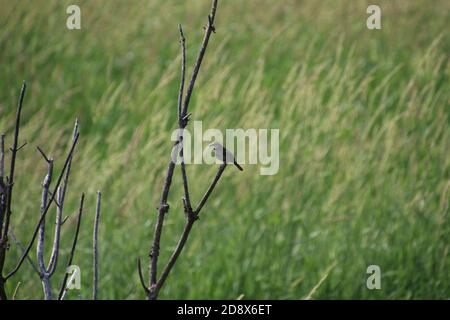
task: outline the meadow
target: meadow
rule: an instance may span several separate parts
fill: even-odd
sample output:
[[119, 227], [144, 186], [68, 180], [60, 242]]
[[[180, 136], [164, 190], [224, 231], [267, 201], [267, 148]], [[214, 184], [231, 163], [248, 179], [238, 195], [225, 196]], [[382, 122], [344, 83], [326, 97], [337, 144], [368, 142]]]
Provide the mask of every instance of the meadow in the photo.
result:
[[[366, 26], [368, 1], [220, 0], [216, 21], [217, 32], [212, 36], [190, 105], [191, 118], [211, 128], [278, 128], [280, 132], [280, 169], [275, 176], [262, 176], [257, 165], [244, 165], [244, 172], [228, 168], [194, 227], [186, 247], [161, 292], [161, 299], [402, 299], [450, 299], [450, 223], [450, 95], [449, 34], [450, 2], [443, 0], [429, 1], [377, 0], [382, 10], [382, 30], [369, 30]], [[29, 144], [18, 153], [12, 225], [16, 237], [25, 244], [39, 216], [41, 185], [47, 169], [35, 146], [40, 146], [57, 161], [56, 171], [61, 169], [76, 116], [81, 120], [81, 134], [74, 160], [65, 211], [69, 218], [62, 228], [62, 257], [52, 286], [59, 287], [75, 225], [75, 214], [81, 192], [86, 192], [86, 210], [75, 260], [82, 273], [81, 291], [70, 290], [69, 299], [90, 298], [92, 271], [92, 228], [97, 190], [102, 190], [103, 200], [99, 241], [100, 263], [99, 299], [142, 299], [146, 296], [140, 286], [135, 260], [140, 257], [147, 267], [160, 195], [172, 144], [169, 138], [176, 125], [180, 61], [178, 23], [184, 24], [189, 68], [197, 55], [210, 2], [198, 0], [186, 1], [140, 0], [18, 1], [0, 0], [0, 131], [7, 133], [7, 145], [11, 144], [16, 105], [22, 79], [29, 83], [24, 105], [21, 139]], [[161, 249], [160, 269], [173, 250], [184, 223], [181, 173], [177, 166], [169, 199], [171, 208], [166, 220]], [[41, 282], [28, 263], [7, 284], [9, 295], [21, 281], [16, 299], [43, 298]], [[188, 165], [193, 203], [198, 201], [217, 170], [217, 165]], [[67, 5], [76, 3], [81, 9], [81, 30], [66, 29]], [[379, 265], [382, 273], [380, 291], [366, 288], [368, 265]], [[10, 270], [21, 252], [13, 243], [8, 253], [6, 270]]]

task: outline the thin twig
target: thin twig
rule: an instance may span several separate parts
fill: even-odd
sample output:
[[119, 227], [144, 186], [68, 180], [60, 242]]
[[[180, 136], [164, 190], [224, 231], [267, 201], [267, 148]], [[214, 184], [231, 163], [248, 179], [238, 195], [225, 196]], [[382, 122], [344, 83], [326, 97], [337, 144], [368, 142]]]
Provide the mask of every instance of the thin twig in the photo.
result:
[[[62, 186], [58, 187], [57, 192], [57, 214], [55, 232], [54, 242], [52, 250], [52, 254], [50, 260], [47, 272], [52, 275], [56, 269], [59, 252], [60, 231], [62, 226], [68, 217], [62, 220], [65, 197], [67, 191], [73, 156], [72, 154], [69, 159], [63, 181]], [[75, 139], [79, 133], [79, 122], [78, 117], [75, 121], [72, 137], [72, 144], [75, 140]]]
[[207, 25], [205, 29], [205, 33], [195, 65], [191, 75], [190, 81], [187, 90], [184, 102], [182, 113], [184, 115], [186, 115], [196, 80], [204, 57], [207, 47], [211, 33], [215, 31], [214, 22], [215, 17], [216, 13], [218, 0], [212, 0], [212, 6], [211, 11], [208, 17], [208, 21]]
[[[40, 216], [44, 212], [47, 205], [48, 195], [53, 173], [53, 160], [48, 159], [42, 151], [42, 153], [47, 162], [47, 173], [44, 179], [42, 186], [42, 194], [41, 201]], [[44, 259], [44, 254], [45, 228], [45, 218], [39, 226], [38, 240], [37, 243], [37, 254], [38, 264], [41, 270], [41, 272], [45, 272], [46, 270]]]
[[158, 208], [158, 213], [153, 243], [151, 248], [150, 255], [151, 262], [150, 265], [150, 288], [156, 284], [157, 276], [157, 265], [159, 253], [160, 243], [161, 234], [165, 215], [169, 209], [169, 205], [167, 204], [167, 200], [174, 170], [175, 166], [174, 162], [170, 161], [167, 172], [164, 184], [163, 191], [161, 198], [160, 205]]
[[184, 192], [183, 203], [185, 211], [186, 214], [190, 214], [192, 212], [192, 208], [191, 204], [189, 191], [188, 184], [188, 180], [187, 176], [185, 162], [184, 160], [183, 147], [180, 152], [181, 162], [181, 166], [180, 164], [182, 175]]
[[93, 300], [97, 300], [98, 290], [98, 232], [100, 216], [101, 206], [101, 193], [99, 190], [97, 193], [97, 203], [96, 207], [94, 227], [93, 236]]
[[50, 160], [42, 149], [38, 146], [37, 145], [37, 149], [47, 163], [51, 162], [50, 161]]
[[[68, 163], [66, 172], [62, 186], [62, 190], [61, 199], [59, 206], [61, 206], [61, 211], [62, 211], [66, 193], [68, 188], [69, 176], [71, 169], [72, 160], [73, 156], [72, 157], [71, 155]], [[79, 122], [78, 117], [75, 121], [72, 138], [72, 144], [75, 140], [75, 139], [79, 134]]]
[[145, 282], [143, 275], [141, 266], [141, 262], [139, 258], [137, 260], [137, 265], [138, 271], [140, 282], [144, 290], [148, 295], [149, 291], [149, 290], [146, 285]]
[[185, 44], [185, 39], [181, 23], [179, 26], [180, 40], [180, 44], [182, 56], [181, 71], [181, 75], [179, 92], [178, 99], [178, 113], [179, 127], [182, 127], [182, 120], [184, 115], [182, 113], [182, 107], [184, 90], [185, 78], [186, 53]]
[[[45, 230], [45, 218], [40, 225], [39, 230], [37, 244], [37, 254], [38, 264], [40, 271], [40, 276], [44, 291], [44, 295], [46, 300], [51, 300], [51, 296], [50, 277], [47, 272], [44, 259], [44, 252]], [[53, 171], [53, 160], [48, 158], [43, 151], [39, 149], [41, 153], [47, 162], [47, 173], [44, 179], [42, 186], [43, 187], [42, 194], [40, 215], [42, 215], [47, 205], [50, 185], [52, 179]]]
[[181, 53], [182, 57], [181, 72], [180, 86], [178, 100], [178, 106], [179, 126], [180, 130], [179, 134], [180, 136], [179, 140], [181, 145], [180, 151], [181, 165], [181, 169], [183, 181], [184, 195], [183, 201], [186, 213], [188, 214], [192, 211], [191, 205], [188, 185], [188, 181], [184, 157], [184, 127], [186, 127], [188, 119], [182, 112], [183, 97], [184, 91], [185, 77], [186, 53], [185, 42], [186, 42], [181, 24], [179, 25]]
[[[51, 276], [53, 275], [56, 269], [57, 264], [58, 260], [59, 252], [60, 237], [62, 225], [62, 206], [58, 205], [56, 209], [56, 216], [55, 227], [54, 238], [51, 255], [46, 272]], [[61, 203], [62, 199], [62, 190], [59, 186], [57, 193], [58, 203]]]
[[[3, 133], [1, 134], [0, 143], [0, 241], [2, 238], [2, 233], [4, 217], [5, 201], [6, 196], [5, 191], [6, 193], [6, 188], [4, 180], [4, 156], [5, 134]], [[1, 278], [1, 273], [0, 276]]]
[[67, 216], [63, 219], [61, 224], [64, 225], [67, 220], [69, 219], [70, 215]]
[[[75, 278], [78, 274], [78, 270], [75, 269], [71, 275], [69, 279], [69, 276], [66, 282], [66, 285], [63, 291], [61, 297], [57, 300], [64, 300], [65, 297], [68, 290], [69, 290], [69, 286], [71, 285]], [[79, 294], [80, 300], [82, 300], [82, 298], [81, 293]], [[66, 271], [67, 273], [67, 270]]]
[[[27, 145], [27, 142], [25, 142], [17, 148], [16, 151], [19, 151], [20, 150]], [[11, 151], [13, 150], [11, 149], [10, 149]]]
[[186, 222], [181, 236], [174, 251], [165, 267], [157, 284], [154, 292], [155, 300], [158, 295], [160, 290], [168, 276], [173, 267], [185, 244], [188, 238], [190, 232], [195, 221], [195, 219], [188, 218]]
[[68, 277], [67, 268], [72, 265], [72, 263], [76, 248], [80, 229], [82, 215], [84, 202], [84, 192], [81, 197], [80, 202], [77, 220], [77, 224], [73, 242], [70, 254], [69, 259], [66, 266], [66, 271], [62, 284], [59, 294], [58, 299], [61, 300], [63, 296], [66, 289]]
[[[9, 174], [8, 183], [6, 187], [6, 206], [4, 214], [6, 215], [6, 217], [3, 234], [2, 241], [0, 244], [0, 276], [3, 269], [4, 261], [4, 257], [8, 239], [7, 240], [11, 213], [11, 203], [14, 180], [15, 167], [16, 157], [18, 149], [18, 145], [20, 126], [20, 121], [23, 102], [26, 90], [26, 85], [25, 80], [22, 85], [17, 108], [15, 128], [14, 137], [13, 147], [11, 148], [12, 152], [10, 164], [10, 169]], [[3, 228], [3, 224], [1, 227]]]
[[3, 191], [4, 183], [4, 161], [5, 139], [5, 135], [3, 132], [0, 137], [0, 187], [3, 189], [0, 189], [0, 191]]
[[200, 201], [195, 211], [194, 212], [197, 217], [205, 204], [212, 192], [220, 178], [223, 173], [225, 169], [227, 164], [225, 163], [223, 163], [219, 168], [219, 169], [213, 181]]
[[[19, 97], [16, 118], [12, 152], [10, 164], [9, 177], [6, 186], [3, 187], [2, 206], [0, 230], [0, 300], [6, 300], [7, 298], [5, 290], [5, 283], [8, 277], [4, 277], [3, 273], [8, 245], [8, 233], [10, 222], [10, 218], [12, 213], [11, 208], [13, 189], [16, 158], [18, 149], [18, 145], [20, 126], [20, 121], [24, 97], [26, 90], [25, 80], [22, 85]], [[4, 155], [4, 147], [3, 149], [3, 157]]]

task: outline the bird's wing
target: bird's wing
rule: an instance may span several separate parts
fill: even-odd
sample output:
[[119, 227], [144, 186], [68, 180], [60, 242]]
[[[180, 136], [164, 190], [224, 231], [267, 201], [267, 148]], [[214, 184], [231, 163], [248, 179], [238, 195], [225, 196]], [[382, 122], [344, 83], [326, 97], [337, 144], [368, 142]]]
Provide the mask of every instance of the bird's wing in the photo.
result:
[[227, 149], [223, 147], [222, 146], [224, 154], [226, 158], [225, 157], [225, 162], [228, 163], [234, 163], [235, 161], [235, 159], [233, 153]]

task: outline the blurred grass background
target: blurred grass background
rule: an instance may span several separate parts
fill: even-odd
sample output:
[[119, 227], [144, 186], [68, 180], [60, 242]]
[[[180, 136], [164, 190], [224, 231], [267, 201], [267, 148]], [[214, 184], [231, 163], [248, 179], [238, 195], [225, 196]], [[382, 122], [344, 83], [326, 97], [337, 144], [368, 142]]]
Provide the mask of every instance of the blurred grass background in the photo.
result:
[[[448, 1], [377, 1], [382, 10], [382, 30], [370, 31], [366, 27], [368, 1], [250, 1], [220, 0], [216, 25], [190, 106], [193, 120], [202, 120], [204, 128], [280, 128], [280, 171], [274, 176], [260, 176], [258, 166], [245, 166], [243, 173], [228, 168], [194, 228], [187, 245], [161, 293], [161, 298], [249, 298], [304, 299], [320, 281], [311, 298], [377, 299], [450, 298], [449, 260], [450, 142], [449, 37], [450, 5]], [[21, 137], [29, 145], [19, 152], [13, 211], [13, 227], [17, 238], [26, 243], [39, 215], [40, 187], [46, 168], [35, 148], [39, 145], [62, 164], [76, 116], [81, 120], [81, 136], [75, 159], [65, 212], [72, 215], [63, 228], [63, 254], [52, 286], [59, 287], [75, 224], [75, 213], [81, 191], [87, 194], [86, 212], [75, 261], [82, 269], [82, 290], [69, 292], [72, 299], [91, 297], [91, 240], [96, 189], [102, 189], [103, 201], [100, 234], [100, 299], [144, 299], [136, 269], [136, 257], [147, 261], [160, 194], [171, 146], [170, 134], [176, 125], [176, 103], [180, 63], [177, 25], [182, 22], [187, 39], [188, 65], [193, 66], [209, 9], [209, 1], [116, 0], [106, 1], [0, 1], [0, 130], [6, 132], [9, 145], [21, 80], [28, 80]], [[170, 196], [171, 209], [165, 223], [160, 260], [161, 269], [174, 247], [183, 224], [181, 174], [177, 168]], [[17, 299], [42, 298], [42, 288], [29, 263], [7, 284], [10, 295], [20, 280]], [[192, 165], [188, 167], [194, 203], [198, 201], [215, 172], [216, 166]], [[66, 30], [66, 8], [70, 3], [81, 6], [82, 30]], [[382, 290], [366, 289], [366, 267], [372, 264], [381, 266]], [[10, 269], [20, 253], [13, 244], [7, 258]]]

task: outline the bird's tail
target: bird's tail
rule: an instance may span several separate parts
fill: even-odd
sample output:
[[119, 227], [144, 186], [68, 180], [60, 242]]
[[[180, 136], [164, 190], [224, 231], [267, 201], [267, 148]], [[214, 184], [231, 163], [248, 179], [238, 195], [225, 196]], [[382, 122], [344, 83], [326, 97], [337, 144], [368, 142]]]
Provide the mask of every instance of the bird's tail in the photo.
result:
[[240, 171], [243, 171], [243, 169], [236, 161], [235, 159], [234, 164]]

